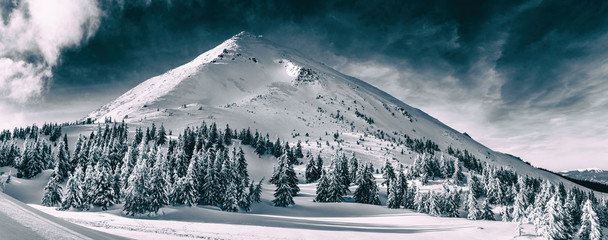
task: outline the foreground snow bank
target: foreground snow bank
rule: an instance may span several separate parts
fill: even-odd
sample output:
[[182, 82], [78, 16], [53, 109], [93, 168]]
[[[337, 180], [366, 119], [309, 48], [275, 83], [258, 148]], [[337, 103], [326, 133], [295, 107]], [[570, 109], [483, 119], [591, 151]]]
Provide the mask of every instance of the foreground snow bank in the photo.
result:
[[[469, 221], [465, 219], [433, 217], [404, 210], [397, 211], [393, 214], [388, 214], [348, 217], [289, 217], [277, 215], [237, 213], [229, 213], [210, 208], [199, 208], [170, 207], [164, 209], [166, 215], [147, 217], [133, 218], [120, 215], [119, 210], [100, 212], [64, 212], [38, 205], [31, 205], [32, 207], [74, 223], [97, 230], [136, 239], [192, 239], [196, 238], [211, 239], [446, 239], [446, 235], [451, 239], [512, 239], [516, 223], [507, 223], [492, 221]], [[524, 225], [524, 232], [533, 232], [533, 227]], [[344, 204], [344, 207], [361, 207], [361, 204]], [[534, 239], [534, 236], [524, 236], [518, 239]], [[358, 210], [353, 208], [353, 212]]]
[[99, 232], [70, 223], [58, 218], [46, 214], [28, 206], [3, 193], [0, 193], [0, 223], [0, 238], [3, 239], [121, 239], [120, 237], [104, 233]]

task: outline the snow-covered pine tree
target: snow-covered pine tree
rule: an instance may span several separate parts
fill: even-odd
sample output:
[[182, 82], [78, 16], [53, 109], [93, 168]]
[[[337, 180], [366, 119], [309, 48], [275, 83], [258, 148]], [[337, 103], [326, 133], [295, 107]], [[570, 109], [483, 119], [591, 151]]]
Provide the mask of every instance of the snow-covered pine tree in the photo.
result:
[[382, 171], [383, 181], [381, 184], [382, 186], [386, 185], [388, 190], [390, 188], [390, 184], [392, 181], [393, 183], [396, 178], [393, 166], [392, 165], [389, 160], [390, 159], [386, 159], [385, 162], [384, 166], [382, 167]]
[[403, 196], [399, 196], [401, 189], [400, 191], [398, 184], [394, 182], [388, 190], [387, 208], [391, 208], [395, 209], [400, 208], [402, 201], [402, 197]]
[[298, 140], [296, 147], [294, 151], [294, 154], [296, 158], [302, 158], [304, 157], [302, 149], [301, 142], [302, 141]]
[[340, 174], [337, 170], [335, 166], [331, 166], [328, 173], [327, 172], [328, 186], [328, 191], [327, 202], [340, 202], [344, 200], [344, 196], [348, 190], [345, 186], [345, 185], [342, 181], [344, 180], [344, 176]]
[[477, 178], [473, 173], [472, 175], [471, 173], [470, 178], [468, 181], [468, 186], [470, 191], [473, 192], [475, 198], [477, 198], [484, 194], [484, 190], [480, 182], [479, 178]]
[[482, 203], [481, 208], [480, 206], [481, 214], [481, 219], [486, 220], [495, 220], [495, 215], [487, 198]]
[[316, 196], [314, 201], [319, 202], [328, 202], [329, 196], [329, 180], [327, 174], [325, 170], [322, 170], [322, 173], [318, 183], [317, 182], [316, 191]]
[[[224, 193], [226, 192], [230, 184], [234, 182], [236, 175], [234, 169], [233, 159], [228, 158], [224, 160], [220, 171], [219, 174], [218, 181], [219, 179], [219, 192]], [[220, 198], [220, 206], [223, 205], [223, 202], [227, 196], [227, 195], [223, 194], [219, 194]], [[236, 197], [234, 198], [238, 200], [238, 197], [234, 196]], [[235, 192], [236, 194], [236, 189]]]
[[471, 220], [477, 220], [481, 218], [481, 212], [478, 206], [477, 200], [472, 192], [469, 192], [467, 200], [467, 203], [466, 208], [468, 212], [467, 218]]
[[124, 199], [123, 210], [127, 215], [133, 216], [137, 214], [142, 214], [148, 212], [150, 204], [150, 201], [147, 190], [147, 186], [149, 181], [149, 171], [146, 165], [146, 158], [140, 158], [136, 164], [132, 172], [132, 173], [128, 179], [129, 183], [124, 195]]
[[314, 174], [320, 178], [323, 170], [324, 168], [324, 162], [320, 154], [319, 152], [315, 160], [315, 166], [316, 174]]
[[378, 188], [375, 179], [373, 175], [372, 168], [371, 164], [368, 163], [365, 167], [365, 169], [362, 175], [359, 185], [355, 191], [353, 195], [355, 202], [369, 204], [380, 205], [380, 202], [378, 194]]
[[314, 182], [318, 180], [320, 176], [317, 176], [316, 164], [315, 163], [314, 159], [310, 153], [308, 151], [306, 157], [308, 161], [307, 162], [305, 170], [305, 174], [306, 182], [309, 183], [310, 183]]
[[65, 144], [63, 141], [60, 141], [57, 146], [55, 150], [54, 160], [55, 162], [55, 167], [56, 167], [58, 171], [53, 174], [58, 174], [59, 176], [59, 180], [62, 181], [66, 178], [67, 178], [72, 168], [70, 161], [69, 153], [70, 152], [66, 151]]
[[250, 180], [247, 168], [248, 166], [246, 158], [242, 148], [239, 147], [239, 150], [236, 155], [236, 160], [235, 164], [236, 164], [235, 168], [237, 172], [236, 175], [238, 177], [237, 182], [237, 191], [239, 199], [242, 199], [241, 195], [245, 190], [248, 186]]
[[191, 161], [188, 168], [186, 175], [179, 180], [180, 187], [181, 193], [183, 197], [183, 204], [187, 206], [196, 206], [198, 203], [200, 195], [197, 189], [198, 184], [197, 181], [197, 161]]
[[213, 149], [209, 149], [207, 152], [208, 159], [206, 171], [204, 179], [205, 181], [203, 186], [203, 190], [200, 197], [202, 204], [207, 205], [215, 205], [219, 204], [219, 192], [218, 183], [219, 185], [218, 175], [214, 166], [216, 157]]
[[225, 194], [224, 199], [221, 205], [221, 210], [230, 212], [234, 212], [238, 211], [238, 200], [237, 191], [235, 183], [231, 182], [232, 183], [229, 183], [227, 188], [224, 194]]
[[[158, 214], [158, 210], [169, 203], [167, 187], [167, 178], [165, 174], [167, 171], [167, 167], [166, 160], [159, 154], [159, 155], [151, 171], [149, 186], [147, 190], [150, 201], [148, 208], [148, 211]], [[161, 130], [165, 129], [161, 124]], [[158, 136], [160, 139], [160, 131]]]
[[349, 169], [348, 171], [350, 175], [350, 181], [351, 183], [355, 183], [357, 179], [357, 175], [359, 166], [359, 161], [356, 157], [354, 151], [349, 161]]
[[82, 175], [82, 171], [80, 167], [77, 167], [73, 175], [70, 175], [68, 179], [61, 204], [61, 209], [66, 210], [70, 208], [80, 208], [83, 200], [79, 182], [80, 181], [79, 176]]
[[123, 162], [120, 171], [121, 196], [123, 196], [128, 186], [129, 181], [128, 180], [132, 172], [137, 160], [136, 156], [134, 156], [134, 149], [130, 146], [129, 145], [127, 151], [125, 154], [123, 158]]
[[400, 167], [396, 180], [395, 184], [397, 184], [397, 193], [396, 197], [399, 205], [406, 207], [407, 204], [404, 202], [406, 202], [408, 197], [407, 195], [409, 190], [408, 189], [407, 179], [405, 175], [404, 170], [402, 165], [400, 165]]
[[266, 145], [265, 141], [261, 140], [258, 140], [256, 144], [255, 142], [255, 151], [257, 155], [258, 153], [258, 157], [261, 157], [261, 155], [265, 154], [267, 149], [266, 150]]
[[602, 239], [602, 229], [599, 222], [599, 219], [593, 207], [591, 200], [587, 199], [582, 207], [581, 225], [577, 234], [578, 239], [584, 239], [597, 240]]
[[290, 191], [295, 197], [300, 190], [300, 189], [298, 185], [298, 179], [292, 164], [289, 163], [288, 155], [285, 153], [279, 157], [277, 169], [275, 169], [275, 173], [273, 174], [273, 178], [270, 182], [275, 184], [276, 186], [276, 181], [273, 181], [273, 179], [278, 180], [276, 179], [280, 179], [281, 174], [285, 174], [287, 177], [287, 181], [288, 179], [290, 187]]
[[447, 193], [445, 199], [446, 200], [445, 207], [445, 212], [447, 217], [460, 217], [459, 206], [460, 197], [458, 192], [457, 191], [453, 191], [453, 192], [448, 195]]
[[167, 141], [167, 136], [166, 131], [163, 124], [162, 123], [158, 131], [156, 142], [157, 145], [164, 145]]
[[571, 231], [571, 234], [575, 234], [577, 230], [575, 227], [576, 226], [580, 224], [581, 209], [577, 203], [575, 197], [572, 190], [571, 190], [567, 192], [567, 197], [564, 203], [564, 209], [566, 217], [566, 220], [568, 224]]
[[293, 194], [290, 181], [286, 169], [280, 172], [279, 179], [275, 184], [277, 188], [276, 189], [274, 195], [275, 199], [272, 201], [274, 205], [274, 206], [285, 207], [289, 206], [294, 204], [293, 198]]
[[[59, 173], [52, 175], [44, 189], [44, 194], [41, 203], [44, 206], [50, 207], [55, 206], [61, 204], [62, 200], [62, 188], [59, 184], [61, 178]], [[57, 166], [54, 171], [58, 171]]]
[[[262, 178], [255, 187], [255, 188], [252, 194], [251, 193], [252, 202], [254, 202], [259, 203], [261, 200], [262, 186], [264, 179], [265, 178]], [[253, 182], [252, 180], [252, 184], [253, 186]]]
[[462, 184], [465, 177], [463, 173], [460, 165], [460, 162], [457, 157], [456, 160], [454, 162], [454, 172], [452, 176], [452, 180], [454, 183], [454, 184], [458, 185]]
[[94, 205], [102, 208], [102, 210], [107, 210], [108, 207], [112, 205], [116, 202], [116, 195], [114, 191], [113, 176], [111, 172], [107, 163], [107, 160], [104, 156], [97, 164], [94, 169], [93, 182], [93, 186], [90, 191], [91, 203]]
[[94, 198], [95, 188], [96, 171], [94, 171], [94, 167], [90, 165], [90, 161], [84, 173], [83, 178], [79, 183], [80, 183], [80, 188], [82, 191], [82, 201], [81, 208], [84, 210], [89, 210], [90, 206], [93, 202]]
[[569, 236], [569, 232], [564, 223], [564, 211], [560, 201], [556, 194], [552, 196], [546, 204], [546, 211], [544, 215], [544, 225], [543, 229], [542, 234], [546, 239], [571, 239], [573, 236]]
[[413, 207], [416, 211], [421, 212], [425, 212], [425, 207], [424, 207], [426, 199], [426, 194], [421, 191], [417, 191], [414, 198]]
[[523, 177], [519, 176], [518, 179], [518, 183], [519, 189], [516, 194], [513, 204], [513, 208], [512, 219], [513, 222], [518, 222], [523, 221], [526, 219], [527, 215], [528, 201], [527, 196], [527, 186], [524, 181]]
[[506, 222], [510, 221], [511, 219], [511, 212], [512, 208], [508, 206], [504, 205], [503, 205], [500, 213], [501, 217], [501, 221]]
[[441, 208], [441, 204], [440, 195], [435, 194], [434, 191], [431, 191], [429, 195], [429, 199], [428, 200], [429, 202], [428, 213], [433, 216], [441, 216], [442, 209]]
[[79, 164], [79, 160], [80, 152], [82, 151], [83, 143], [83, 136], [81, 135], [79, 135], [79, 137], [76, 142], [76, 146], [75, 144], [73, 155], [72, 155], [70, 160], [70, 164], [72, 168], [71, 170], [75, 169]]

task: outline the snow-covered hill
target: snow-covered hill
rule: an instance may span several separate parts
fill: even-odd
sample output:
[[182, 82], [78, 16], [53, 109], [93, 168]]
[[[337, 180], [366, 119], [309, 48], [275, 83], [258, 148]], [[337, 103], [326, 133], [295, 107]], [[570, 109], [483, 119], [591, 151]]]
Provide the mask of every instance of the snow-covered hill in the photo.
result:
[[[447, 147], [469, 151], [483, 161], [513, 169], [524, 175], [545, 178], [555, 182], [564, 180], [552, 174], [540, 171], [509, 155], [493, 151], [417, 109], [360, 80], [343, 74], [319, 62], [305, 57], [300, 51], [281, 47], [261, 37], [242, 32], [189, 62], [164, 74], [145, 81], [108, 104], [89, 114], [87, 118], [101, 122], [107, 118], [145, 126], [155, 122], [175, 131], [179, 131], [187, 126], [198, 125], [203, 121], [215, 121], [221, 126], [227, 123], [238, 129], [250, 127], [291, 142], [302, 140], [308, 149], [330, 155], [337, 148], [356, 153], [365, 160], [380, 164], [386, 158], [410, 165], [416, 153], [410, 151], [403, 145], [396, 144], [407, 135], [413, 139], [433, 140], [447, 156]], [[332, 135], [337, 131], [340, 135], [337, 142]]]

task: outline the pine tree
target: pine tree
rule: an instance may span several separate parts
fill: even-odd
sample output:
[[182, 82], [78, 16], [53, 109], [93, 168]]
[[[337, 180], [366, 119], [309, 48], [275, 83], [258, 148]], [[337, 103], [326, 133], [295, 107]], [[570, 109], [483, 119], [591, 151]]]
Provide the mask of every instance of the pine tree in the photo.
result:
[[282, 154], [278, 159], [278, 166], [275, 167], [272, 178], [270, 179], [270, 183], [277, 184], [282, 174], [286, 175], [290, 185], [290, 191], [295, 197], [300, 190], [298, 186], [298, 180], [292, 164], [290, 164], [288, 159], [287, 154]]
[[352, 183], [356, 182], [357, 178], [357, 174], [359, 166], [359, 161], [356, 157], [354, 151], [349, 161], [349, 169], [348, 171], [350, 175], [350, 182]]
[[84, 210], [89, 210], [91, 204], [93, 203], [95, 190], [95, 178], [96, 178], [95, 174], [94, 167], [89, 164], [91, 163], [89, 163], [86, 168], [82, 181], [78, 182], [80, 183], [80, 188], [82, 191], [82, 203], [81, 208]]
[[310, 153], [309, 151], [307, 154], [307, 159], [308, 159], [305, 171], [305, 175], [306, 181], [307, 183], [311, 183], [316, 181], [318, 180], [320, 176], [317, 176], [316, 166], [315, 163], [314, 159]]
[[420, 191], [417, 191], [414, 198], [413, 207], [416, 211], [421, 212], [426, 212], [425, 203], [427, 199], [427, 194], [424, 193]]
[[336, 168], [332, 166], [329, 171], [327, 175], [329, 188], [328, 189], [328, 193], [327, 202], [340, 202], [344, 200], [344, 195], [346, 194], [347, 190], [344, 183], [342, 181], [344, 180], [342, 175], [339, 175]]
[[[251, 195], [252, 201], [252, 202], [256, 202], [258, 203], [261, 201], [262, 185], [264, 178], [262, 178], [255, 187], [255, 188]], [[253, 182], [252, 180], [252, 184], [253, 186]]]
[[454, 162], [454, 172], [452, 176], [452, 180], [454, 183], [454, 184], [458, 185], [462, 184], [463, 181], [465, 177], [460, 166], [460, 162], [457, 158]]
[[128, 179], [129, 183], [124, 195], [124, 200], [123, 211], [128, 215], [133, 216], [137, 214], [142, 214], [148, 212], [150, 201], [147, 190], [147, 185], [149, 181], [149, 173], [146, 162], [146, 158], [140, 158], [134, 168], [132, 173]]
[[481, 211], [481, 219], [486, 220], [495, 220], [495, 216], [493, 211], [488, 200], [487, 199], [483, 201], [480, 209]]
[[387, 207], [395, 209], [400, 208], [402, 201], [403, 200], [399, 199], [399, 192], [400, 190], [398, 184], [394, 183], [393, 183], [388, 191], [389, 192], [388, 194]]
[[480, 181], [475, 175], [471, 174], [468, 182], [469, 190], [473, 193], [475, 198], [477, 198], [481, 196], [484, 192], [484, 190], [481, 185]]
[[328, 177], [325, 170], [322, 170], [322, 173], [318, 183], [317, 182], [316, 190], [316, 194], [315, 201], [318, 202], [328, 202], [329, 196], [329, 182]]
[[282, 171], [279, 177], [279, 179], [275, 184], [277, 188], [276, 189], [274, 195], [275, 199], [272, 201], [274, 205], [274, 206], [285, 207], [295, 204], [293, 200], [293, 194], [290, 182], [289, 177], [286, 171]]
[[[41, 204], [44, 206], [50, 207], [55, 206], [62, 203], [62, 188], [59, 184], [60, 180], [59, 181], [60, 176], [58, 173], [50, 178], [48, 183], [47, 184], [44, 189], [44, 193]], [[56, 170], [57, 172], [57, 168], [55, 168]]]
[[203, 187], [203, 191], [199, 194], [201, 194], [201, 200], [203, 204], [208, 205], [215, 205], [219, 204], [219, 190], [218, 186], [219, 184], [218, 175], [214, 166], [216, 161], [215, 160], [215, 156], [212, 149], [210, 149], [207, 154], [208, 158], [206, 173], [204, 179], [205, 181]]
[[429, 195], [429, 206], [428, 213], [433, 216], [441, 216], [442, 209], [441, 208], [440, 200], [440, 196], [434, 193], [434, 191], [431, 191]]
[[460, 217], [459, 206], [460, 197], [458, 192], [456, 191], [455, 191], [448, 196], [446, 196], [445, 210], [447, 217]]
[[469, 192], [467, 202], [467, 206], [466, 206], [468, 213], [467, 218], [471, 220], [476, 220], [481, 218], [481, 212], [478, 206], [477, 201], [477, 200], [472, 192]]
[[197, 170], [196, 161], [191, 161], [188, 168], [186, 175], [179, 180], [180, 184], [181, 193], [183, 197], [183, 203], [187, 206], [196, 206], [198, 203], [200, 195], [197, 189], [198, 184], [197, 183]]
[[302, 149], [301, 142], [302, 141], [298, 140], [295, 150], [294, 154], [296, 158], [302, 158], [304, 157]]
[[238, 211], [238, 203], [236, 186], [234, 183], [230, 183], [227, 188], [225, 194], [224, 200], [221, 205], [221, 208], [223, 211], [234, 212]]
[[100, 160], [95, 167], [93, 179], [93, 186], [91, 189], [91, 203], [96, 206], [98, 206], [105, 210], [116, 202], [116, 195], [114, 191], [113, 178], [109, 168], [104, 160]]
[[156, 140], [157, 145], [164, 145], [167, 141], [167, 136], [166, 131], [163, 125], [162, 123], [158, 131], [157, 138], [157, 142]]
[[263, 140], [259, 139], [255, 145], [255, 151], [258, 155], [260, 157], [264, 154], [266, 153], [266, 144]]
[[597, 214], [593, 208], [591, 200], [588, 199], [584, 204], [582, 208], [581, 225], [577, 235], [580, 239], [584, 239], [597, 240], [602, 239], [602, 231]]
[[519, 222], [524, 220], [527, 216], [528, 201], [527, 198], [527, 188], [522, 177], [519, 177], [518, 180], [519, 190], [516, 195], [514, 200], [513, 207], [513, 211], [512, 218], [514, 222]]
[[561, 202], [557, 197], [557, 195], [552, 196], [547, 203], [546, 212], [544, 215], [544, 227], [542, 232], [544, 237], [547, 239], [569, 239], [572, 237], [567, 235], [568, 232], [564, 225], [563, 218], [564, 217]]
[[378, 188], [375, 179], [373, 175], [371, 164], [367, 164], [360, 180], [359, 185], [355, 191], [353, 195], [355, 202], [369, 204], [380, 205], [380, 201], [378, 195]]
[[501, 221], [506, 222], [508, 222], [509, 221], [511, 217], [510, 210], [511, 210], [510, 207], [506, 206], [503, 205], [501, 212]]
[[79, 177], [82, 173], [81, 168], [76, 168], [75, 173], [69, 176], [61, 204], [61, 209], [66, 210], [70, 208], [79, 208], [81, 205], [83, 200], [79, 182]]
[[401, 205], [405, 207], [406, 207], [407, 203], [406, 203], [408, 196], [408, 188], [407, 179], [404, 173], [403, 166], [400, 166], [400, 167], [396, 182], [397, 186], [397, 192], [396, 199], [399, 203]]
[[67, 178], [72, 168], [70, 161], [69, 153], [66, 149], [66, 146], [64, 142], [60, 141], [56, 149], [54, 158], [55, 162], [55, 166], [58, 170], [56, 174], [60, 175], [59, 176], [59, 180], [62, 181], [66, 178]]
[[383, 176], [384, 181], [383, 181], [381, 185], [386, 185], [388, 190], [390, 187], [390, 183], [395, 180], [396, 176], [395, 177], [394, 169], [392, 165], [387, 158], [385, 161], [384, 167], [382, 168]]
[[[152, 169], [150, 178], [149, 189], [147, 189], [148, 195], [150, 199], [150, 202], [148, 207], [148, 211], [158, 214], [158, 210], [169, 203], [167, 187], [168, 186], [167, 179], [165, 175], [167, 171], [167, 166], [164, 158], [160, 154]], [[164, 130], [163, 126], [161, 124], [161, 130]], [[161, 135], [159, 130], [159, 140]]]

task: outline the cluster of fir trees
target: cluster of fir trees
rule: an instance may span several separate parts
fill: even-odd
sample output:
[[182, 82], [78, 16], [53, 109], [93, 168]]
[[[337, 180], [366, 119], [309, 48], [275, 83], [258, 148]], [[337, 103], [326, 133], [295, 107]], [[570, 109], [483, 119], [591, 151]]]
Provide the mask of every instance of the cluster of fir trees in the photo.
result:
[[[424, 184], [428, 183], [429, 179], [441, 178], [446, 179], [451, 179], [452, 183], [459, 185], [463, 183], [465, 179], [459, 159], [452, 160], [451, 157], [447, 159], [442, 155], [438, 158], [431, 154], [424, 153], [416, 156], [408, 174], [408, 179], [418, 178]], [[393, 175], [384, 176], [386, 180], [394, 177], [394, 172], [392, 167], [387, 161], [385, 169], [390, 167], [390, 171], [384, 171]]]
[[[17, 177], [24, 178], [30, 178], [35, 176], [44, 170], [54, 168], [55, 163], [54, 158], [59, 152], [59, 149], [67, 149], [67, 138], [66, 134], [61, 140], [61, 127], [54, 124], [45, 124], [43, 128], [39, 129], [36, 125], [24, 128], [16, 128], [12, 137], [10, 131], [2, 131], [0, 143], [0, 166], [9, 166], [14, 167], [18, 170]], [[20, 147], [18, 144], [18, 139], [25, 140]], [[58, 148], [58, 142], [64, 144]], [[50, 135], [49, 140], [44, 135]]]
[[168, 204], [193, 206], [198, 204], [219, 206], [223, 211], [237, 211], [241, 209], [249, 211], [253, 202], [259, 202], [262, 189], [262, 180], [257, 184], [250, 180], [247, 171], [247, 163], [242, 149], [234, 149], [230, 150], [213, 123], [209, 129], [205, 124], [192, 130], [188, 128], [175, 140], [168, 140], [163, 126], [156, 130], [155, 125], [145, 131], [137, 129], [131, 144], [127, 144], [127, 125], [121, 124], [102, 130], [100, 126], [97, 133], [93, 132], [88, 139], [81, 136], [77, 142], [74, 153], [68, 163], [74, 166], [64, 190], [59, 185], [62, 173], [57, 166], [45, 189], [43, 204], [49, 206], [61, 205], [62, 209], [74, 208], [87, 210], [92, 206], [100, 207], [104, 210], [116, 203], [123, 203], [123, 210], [130, 215], [149, 213], [157, 213], [159, 209]]
[[468, 150], [461, 151], [460, 149], [455, 149], [450, 146], [447, 150], [448, 154], [453, 156], [457, 158], [459, 161], [463, 163], [463, 166], [470, 170], [478, 172], [478, 173], [482, 171], [483, 167], [483, 165], [480, 160], [476, 158], [473, 154], [469, 153]]
[[602, 234], [601, 227], [607, 227], [608, 207], [606, 201], [600, 202], [591, 191], [586, 194], [578, 188], [572, 188], [568, 191], [563, 184], [554, 185], [545, 180], [539, 187], [536, 181], [519, 177], [516, 185], [515, 196], [512, 206], [510, 215], [513, 221], [519, 223], [516, 235], [521, 235], [521, 230], [520, 225], [525, 222], [534, 224], [537, 235], [542, 236], [548, 239], [571, 239], [576, 236], [580, 239], [602, 239]]
[[408, 204], [412, 204], [411, 207], [415, 210], [422, 213], [426, 213], [433, 216], [458, 217], [460, 216], [459, 212], [460, 204], [460, 193], [455, 190], [450, 190], [450, 188], [444, 185], [444, 189], [442, 192], [428, 191], [430, 192], [415, 191], [414, 195], [413, 204], [409, 202], [405, 202]]
[[310, 156], [307, 169], [315, 169], [310, 171], [306, 170], [306, 177], [308, 182], [314, 182], [318, 179], [315, 202], [339, 202], [344, 201], [345, 196], [350, 192], [349, 187], [352, 185], [358, 186], [353, 193], [353, 199], [359, 203], [380, 205], [378, 193], [378, 187], [375, 180], [373, 167], [370, 163], [362, 164], [353, 153], [349, 160], [344, 153], [336, 152], [332, 157], [331, 162], [327, 169], [323, 168], [323, 160], [319, 154], [315, 160]]

